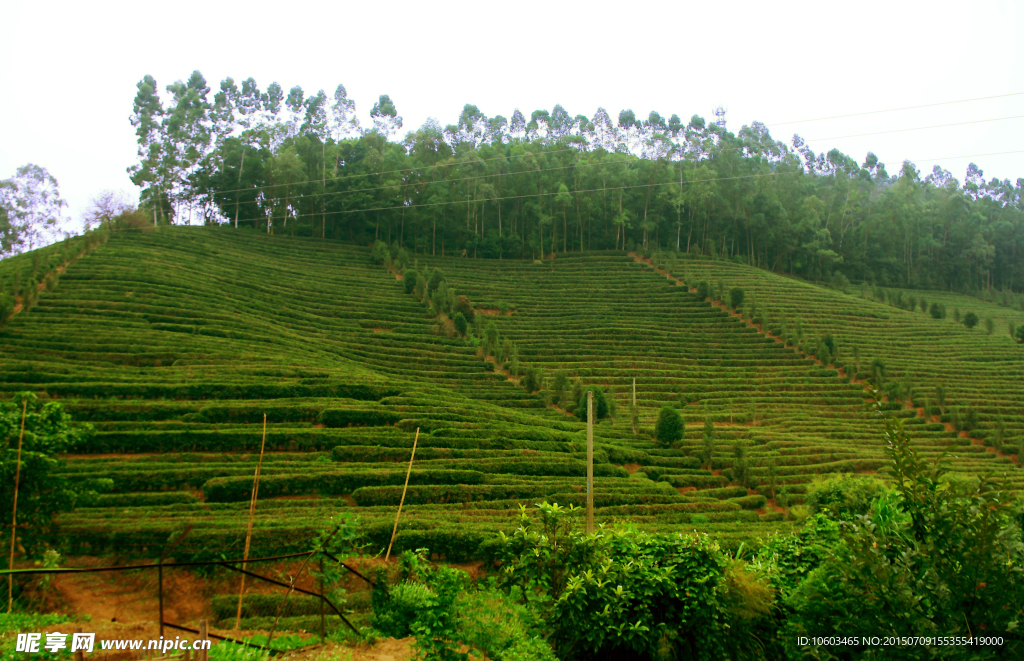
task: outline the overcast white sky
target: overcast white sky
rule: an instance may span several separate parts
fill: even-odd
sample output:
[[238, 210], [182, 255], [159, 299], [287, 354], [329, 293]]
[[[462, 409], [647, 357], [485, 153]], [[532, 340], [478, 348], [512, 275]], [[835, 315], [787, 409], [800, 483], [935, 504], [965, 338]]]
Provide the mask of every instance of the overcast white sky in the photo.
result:
[[[1024, 9], [1019, 2], [714, 2], [687, 3], [509, 2], [340, 2], [327, 6], [274, 2], [35, 2], [11, 0], [3, 10], [4, 34], [0, 48], [0, 179], [29, 161], [44, 166], [57, 178], [75, 220], [92, 196], [105, 188], [137, 193], [124, 170], [136, 160], [135, 135], [128, 121], [138, 80], [153, 74], [161, 88], [200, 69], [213, 90], [227, 75], [239, 82], [252, 75], [263, 90], [272, 81], [312, 93], [344, 83], [367, 127], [369, 109], [380, 94], [389, 93], [405, 121], [404, 133], [434, 116], [443, 124], [455, 122], [464, 103], [474, 103], [489, 116], [563, 105], [570, 113], [591, 115], [602, 105], [615, 117], [620, 109], [711, 118], [715, 105], [727, 106], [730, 131], [756, 120], [765, 122], [777, 140], [801, 134], [816, 152], [836, 147], [860, 161], [872, 149], [892, 172], [908, 157], [925, 173], [937, 162], [962, 181], [967, 162], [974, 160], [989, 178], [1024, 178], [1024, 95], [889, 113], [803, 123], [782, 122], [1024, 92]], [[1002, 121], [836, 139], [841, 136], [1005, 117]], [[1015, 151], [1020, 153], [935, 160], [939, 158]]]

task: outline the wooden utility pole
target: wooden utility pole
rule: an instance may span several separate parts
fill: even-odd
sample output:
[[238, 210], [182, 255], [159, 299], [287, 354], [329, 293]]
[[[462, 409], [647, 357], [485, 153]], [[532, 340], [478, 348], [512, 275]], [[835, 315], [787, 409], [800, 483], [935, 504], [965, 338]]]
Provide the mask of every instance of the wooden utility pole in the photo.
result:
[[419, 428], [417, 428], [409, 464], [401, 498], [392, 534], [386, 554], [385, 562], [388, 561], [395, 537], [405, 497], [413, 463], [418, 440]]
[[[258, 488], [265, 445], [266, 431], [266, 415], [264, 412], [263, 421], [263, 431], [260, 454], [254, 477], [254, 484], [250, 504], [249, 517], [247, 527], [247, 532], [243, 556], [242, 570], [244, 572], [250, 547], [251, 537], [258, 494]], [[245, 581], [245, 575], [243, 572], [242, 576], [236, 616], [235, 630], [239, 630], [242, 609]]]
[[[16, 464], [16, 469], [13, 502], [12, 525], [9, 564], [9, 569], [13, 571], [13, 565], [16, 535], [16, 525], [17, 501], [20, 478], [20, 463], [25, 421], [27, 409], [27, 399], [23, 399], [23, 411], [19, 436]], [[13, 603], [13, 574], [8, 574], [8, 614], [12, 613]]]
[[586, 530], [588, 535], [594, 532], [594, 517], [593, 468], [594, 453], [593, 430], [593, 420], [594, 416], [593, 403], [593, 391], [587, 391], [587, 497]]
[[[204, 619], [200, 621], [199, 628], [199, 640], [204, 641], [208, 640], [208, 625], [207, 620]], [[197, 661], [208, 661], [208, 652], [204, 643], [201, 650], [197, 650], [195, 657]]]

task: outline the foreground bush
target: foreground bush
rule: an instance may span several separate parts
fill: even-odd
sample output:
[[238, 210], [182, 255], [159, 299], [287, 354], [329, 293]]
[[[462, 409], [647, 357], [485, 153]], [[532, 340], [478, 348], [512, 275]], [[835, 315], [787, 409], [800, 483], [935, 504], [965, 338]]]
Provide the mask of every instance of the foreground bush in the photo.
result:
[[[936, 467], [929, 466], [911, 446], [900, 419], [883, 416], [877, 393], [873, 412], [884, 421], [889, 462], [895, 478], [895, 500], [876, 499], [871, 511], [846, 524], [834, 552], [795, 589], [786, 602], [791, 611], [784, 639], [793, 659], [809, 650], [795, 647], [796, 636], [833, 636], [843, 632], [867, 632], [879, 636], [992, 636], [1004, 638], [1004, 646], [945, 647], [916, 645], [893, 649], [891, 658], [908, 659], [958, 658], [985, 659], [1022, 658], [1024, 642], [1017, 632], [1024, 610], [1024, 545], [1010, 497], [990, 478], [974, 481], [950, 480], [945, 459]], [[864, 646], [818, 648], [828, 658], [870, 658]]]
[[752, 569], [727, 557], [706, 535], [691, 534], [655, 535], [627, 527], [585, 535], [580, 532], [575, 520], [579, 510], [542, 503], [532, 513], [522, 509], [520, 527], [510, 536], [502, 535], [501, 560], [504, 586], [521, 590], [525, 598], [544, 607], [556, 651], [563, 661], [578, 659], [688, 659], [765, 658], [753, 631], [769, 624], [773, 590]]

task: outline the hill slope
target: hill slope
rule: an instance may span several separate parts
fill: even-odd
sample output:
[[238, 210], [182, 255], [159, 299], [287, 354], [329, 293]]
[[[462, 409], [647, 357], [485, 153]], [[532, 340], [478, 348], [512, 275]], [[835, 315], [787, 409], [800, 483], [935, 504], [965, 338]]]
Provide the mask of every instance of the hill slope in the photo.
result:
[[[0, 393], [29, 389], [61, 399], [78, 420], [90, 420], [98, 430], [93, 440], [69, 458], [65, 470], [77, 478], [110, 478], [112, 491], [60, 520], [72, 553], [158, 554], [173, 531], [196, 525], [180, 554], [227, 556], [240, 552], [264, 413], [268, 428], [253, 553], [306, 548], [310, 537], [341, 509], [360, 513], [373, 543], [386, 546], [416, 428], [421, 432], [398, 548], [426, 546], [453, 559], [479, 556], [497, 529], [509, 525], [517, 502], [584, 502], [584, 425], [524, 390], [481, 356], [471, 342], [438, 332], [437, 322], [383, 267], [371, 264], [367, 248], [195, 228], [171, 228], [161, 232], [120, 235], [68, 267], [57, 287], [0, 333]], [[516, 341], [523, 361], [546, 370], [565, 369], [585, 382], [616, 388], [620, 418], [597, 425], [596, 490], [599, 523], [625, 517], [653, 529], [706, 529], [728, 539], [752, 538], [789, 524], [765, 497], [797, 504], [811, 479], [835, 471], [874, 471], [883, 465], [878, 425], [863, 416], [863, 387], [778, 342], [623, 254], [563, 256], [553, 263], [434, 259], [458, 293], [467, 293], [479, 308], [511, 302], [514, 314], [490, 317], [503, 335]], [[963, 472], [1015, 470], [1007, 459], [905, 409], [916, 442], [933, 454], [953, 446]], [[659, 406], [680, 403], [689, 426], [680, 448], [659, 449], [648, 433]], [[634, 434], [623, 413], [634, 377], [641, 409], [641, 434]], [[700, 465], [704, 420], [715, 424], [712, 466]], [[814, 310], [814, 287], [785, 297], [800, 309]], [[763, 272], [748, 269], [730, 276], [730, 285], [746, 276], [759, 297], [770, 296], [753, 285]], [[1005, 406], [1019, 410], [1023, 396], [1008, 386]], [[892, 311], [863, 301], [875, 316]]]

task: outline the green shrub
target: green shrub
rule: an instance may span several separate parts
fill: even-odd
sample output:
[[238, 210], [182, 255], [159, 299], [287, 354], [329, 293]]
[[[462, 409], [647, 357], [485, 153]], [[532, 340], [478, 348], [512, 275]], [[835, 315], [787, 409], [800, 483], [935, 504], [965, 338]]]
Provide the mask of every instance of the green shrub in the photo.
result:
[[455, 328], [459, 335], [464, 337], [467, 335], [469, 327], [468, 321], [462, 312], [455, 312], [453, 322]]
[[885, 492], [885, 485], [878, 479], [867, 476], [844, 475], [846, 476], [813, 482], [808, 488], [805, 503], [812, 513], [821, 513], [838, 520], [850, 520], [869, 511], [872, 500]]
[[593, 395], [593, 406], [595, 419], [595, 423], [609, 415], [609, 404], [603, 391], [600, 387], [595, 385], [582, 388], [582, 393], [577, 403], [577, 417], [583, 422], [587, 422], [587, 390], [592, 391]]
[[[886, 452], [894, 472], [896, 499], [878, 498], [869, 515], [842, 531], [842, 544], [785, 599], [790, 613], [783, 638], [795, 658], [824, 651], [832, 658], [861, 658], [857, 649], [846, 646], [809, 647], [796, 644], [798, 636], [829, 636], [843, 630], [872, 631], [879, 636], [977, 636], [983, 630], [985, 636], [1006, 637], [1005, 647], [970, 656], [981, 659], [1021, 658], [1024, 647], [1015, 633], [1018, 615], [1014, 606], [1024, 598], [1024, 578], [1017, 565], [1024, 551], [1012, 502], [992, 477], [961, 483], [948, 480], [948, 454], [935, 466], [920, 456], [906, 435], [901, 419], [883, 416], [878, 399], [873, 412], [885, 424]], [[908, 646], [899, 652], [900, 659], [934, 659], [934, 648]]]
[[[337, 496], [357, 493], [365, 489], [393, 486], [400, 490], [408, 472], [397, 469], [393, 470], [377, 470], [308, 472], [261, 476], [259, 491], [261, 497], [287, 496], [316, 494]], [[461, 470], [414, 470], [410, 474], [410, 489], [441, 490], [454, 486], [479, 485], [485, 481], [485, 475], [479, 471]], [[235, 477], [222, 477], [211, 479], [202, 486], [207, 502], [237, 502], [249, 500], [253, 482], [251, 475]]]
[[701, 280], [697, 285], [697, 296], [703, 300], [708, 298], [712, 295], [711, 286], [709, 282], [705, 280]]
[[543, 388], [543, 374], [539, 369], [531, 366], [527, 368], [524, 372], [521, 380], [521, 384], [525, 391], [529, 393], [537, 392]]
[[434, 268], [430, 274], [427, 284], [427, 295], [432, 296], [437, 289], [445, 282], [445, 277], [443, 273], [440, 269]]
[[14, 298], [10, 295], [6, 293], [0, 292], [0, 327], [6, 324], [13, 314], [15, 303]]
[[887, 370], [884, 362], [880, 358], [876, 358], [871, 361], [869, 370], [871, 379], [876, 383], [874, 384], [881, 386], [885, 381], [887, 374]]
[[472, 322], [475, 316], [475, 312], [469, 298], [464, 295], [459, 295], [456, 300], [454, 307], [455, 312], [463, 314], [467, 322]]
[[567, 371], [563, 370], [556, 370], [554, 378], [550, 387], [552, 404], [561, 405], [564, 398], [571, 387], [569, 376]]
[[712, 470], [713, 466], [713, 459], [715, 448], [715, 430], [712, 422], [710, 418], [706, 418], [704, 424], [702, 435], [702, 442], [701, 457], [704, 467], [708, 470]]
[[728, 502], [734, 503], [738, 505], [743, 509], [748, 510], [756, 510], [764, 508], [767, 503], [767, 499], [764, 495], [758, 494], [754, 494], [731, 499]]
[[415, 270], [409, 269], [404, 272], [403, 277], [403, 286], [405, 294], [413, 294], [416, 287], [417, 282], [420, 277], [419, 273]]
[[979, 322], [979, 318], [977, 314], [973, 312], [967, 312], [963, 317], [962, 323], [969, 329], [972, 329], [977, 326]]
[[1015, 340], [1019, 343], [1024, 344], [1024, 324], [1016, 329]]
[[750, 487], [750, 477], [748, 471], [746, 456], [746, 446], [741, 442], [738, 441], [733, 444], [733, 464], [730, 470], [730, 475], [732, 480], [745, 487]]
[[[385, 596], [379, 599], [376, 598], [377, 588], [375, 592], [374, 614], [371, 622], [372, 626], [386, 636], [397, 638], [407, 638], [412, 632], [412, 627], [421, 613], [433, 605], [438, 595], [426, 585], [411, 581], [404, 581], [386, 591]], [[386, 585], [383, 575], [379, 574], [376, 579], [377, 586]]]
[[580, 534], [571, 511], [545, 504], [540, 505], [537, 520], [524, 510], [519, 528], [504, 539], [501, 559], [507, 582], [529, 593], [529, 600], [546, 606], [552, 639], [561, 659], [571, 660], [601, 658], [748, 658], [758, 646], [749, 632], [752, 624], [768, 617], [772, 604], [772, 591], [739, 563], [731, 562], [706, 535], [654, 535], [628, 527], [607, 530], [597, 537]]
[[681, 415], [677, 409], [667, 406], [660, 408], [655, 427], [655, 439], [664, 447], [668, 447], [682, 439], [685, 429], [685, 424]]
[[930, 307], [929, 311], [930, 315], [933, 319], [941, 319], [945, 317], [944, 312], [939, 303], [933, 302]]
[[990, 318], [986, 318], [985, 323], [986, 331], [988, 335], [993, 335], [995, 331], [995, 322]]
[[729, 290], [729, 297], [730, 307], [735, 310], [742, 305], [744, 298], [744, 290], [739, 287], [734, 287]]
[[494, 321], [490, 319], [483, 334], [486, 343], [486, 347], [489, 352], [493, 352], [497, 350], [499, 343], [499, 331]]

